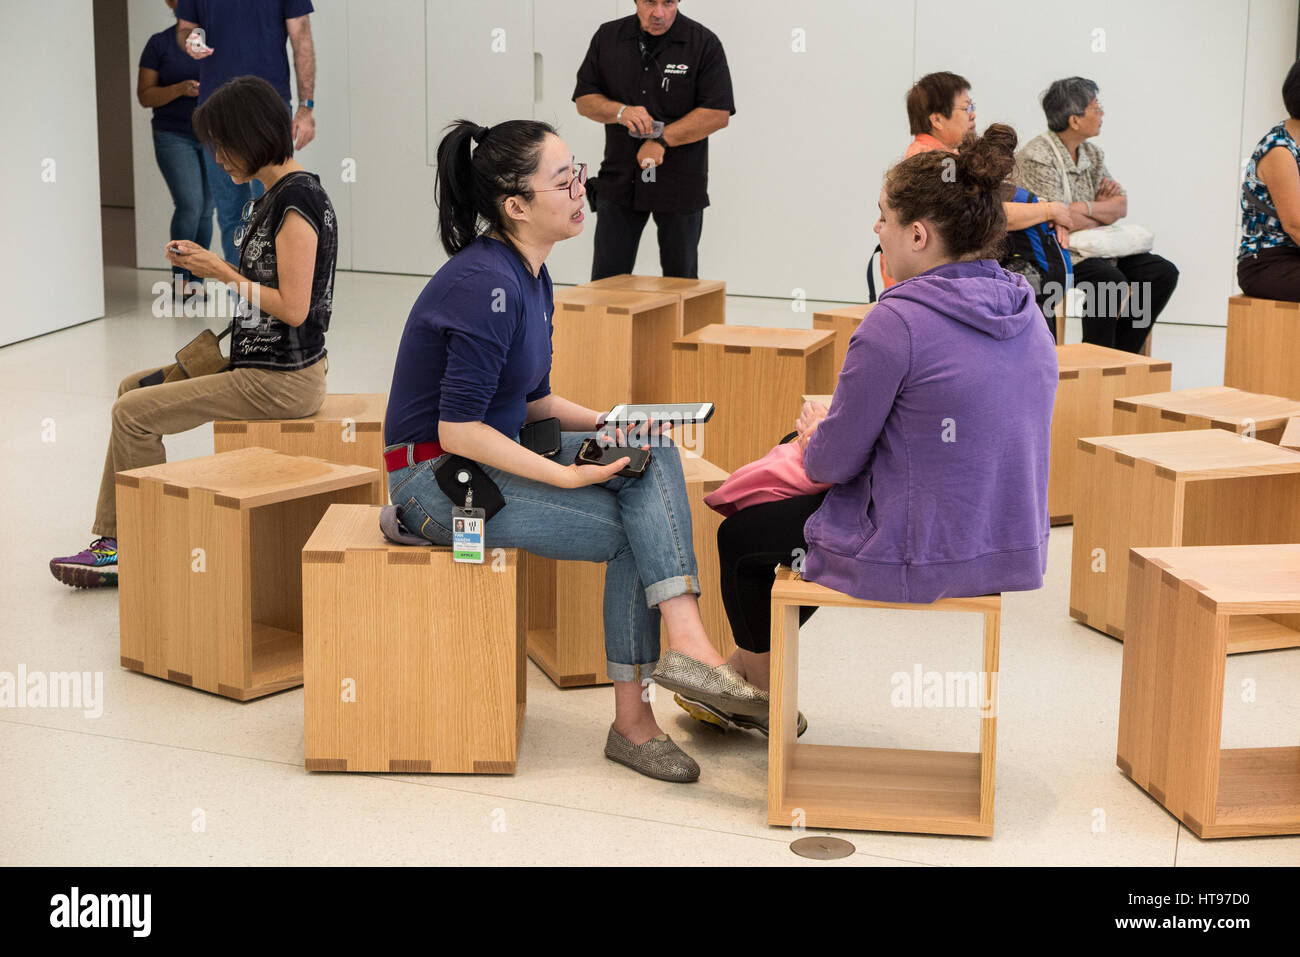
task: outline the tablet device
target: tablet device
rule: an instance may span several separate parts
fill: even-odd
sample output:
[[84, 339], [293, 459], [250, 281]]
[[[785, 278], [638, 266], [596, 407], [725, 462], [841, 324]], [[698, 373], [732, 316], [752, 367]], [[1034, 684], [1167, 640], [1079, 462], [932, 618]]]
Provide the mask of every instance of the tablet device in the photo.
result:
[[679, 424], [702, 423], [709, 421], [716, 407], [710, 402], [680, 402], [678, 403], [621, 404], [614, 407], [606, 416], [606, 423], [616, 425], [642, 423], [650, 421]]

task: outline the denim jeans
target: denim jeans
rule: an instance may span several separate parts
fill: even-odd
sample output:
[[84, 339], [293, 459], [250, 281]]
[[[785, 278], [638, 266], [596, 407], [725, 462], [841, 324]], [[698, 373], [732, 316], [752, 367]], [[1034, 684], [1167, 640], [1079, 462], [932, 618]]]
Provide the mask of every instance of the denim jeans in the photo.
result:
[[[170, 225], [169, 240], [190, 240], [205, 249], [210, 245], [213, 231], [212, 214], [214, 201], [203, 148], [194, 136], [179, 132], [154, 130], [153, 137], [156, 160], [175, 205]], [[192, 282], [196, 278], [187, 270], [179, 270], [183, 282]]]
[[[660, 645], [659, 603], [681, 595], [700, 593], [688, 501], [679, 452], [671, 444], [654, 447], [645, 474], [639, 478], [616, 477], [600, 485], [566, 490], [484, 466], [508, 504], [485, 524], [484, 549], [516, 547], [546, 558], [606, 563], [603, 614], [608, 676], [617, 682], [649, 679], [658, 661]], [[451, 510], [455, 504], [440, 489], [433, 474], [442, 457], [389, 472], [390, 499], [401, 511], [403, 526], [440, 546], [451, 545]], [[571, 464], [586, 433], [564, 433], [557, 462]]]

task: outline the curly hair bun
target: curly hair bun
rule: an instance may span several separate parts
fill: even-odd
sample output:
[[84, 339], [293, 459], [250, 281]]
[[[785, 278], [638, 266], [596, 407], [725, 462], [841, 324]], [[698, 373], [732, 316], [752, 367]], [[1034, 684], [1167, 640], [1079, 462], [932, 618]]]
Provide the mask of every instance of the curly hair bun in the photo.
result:
[[981, 191], [990, 191], [999, 187], [1009, 176], [1014, 166], [1014, 154], [1018, 139], [1015, 130], [1006, 124], [996, 123], [988, 127], [982, 137], [977, 137], [973, 134], [967, 134], [960, 147], [956, 162], [960, 180], [967, 181]]

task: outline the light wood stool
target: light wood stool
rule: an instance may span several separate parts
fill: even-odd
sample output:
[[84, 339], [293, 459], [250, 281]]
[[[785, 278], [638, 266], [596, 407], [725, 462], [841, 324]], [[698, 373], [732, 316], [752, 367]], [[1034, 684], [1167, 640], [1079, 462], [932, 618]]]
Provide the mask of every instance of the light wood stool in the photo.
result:
[[[1245, 439], [1218, 429], [1079, 439], [1075, 462], [1079, 481], [1073, 540], [1069, 616], [1116, 638], [1123, 639], [1127, 592], [1127, 555], [1130, 548], [1196, 545], [1265, 544], [1300, 541], [1300, 455], [1260, 441]], [[1229, 653], [1291, 646], [1286, 636], [1243, 634], [1228, 637]]]
[[1282, 437], [1279, 443], [1282, 448], [1300, 452], [1300, 415], [1290, 419], [1285, 429]]
[[396, 545], [386, 540], [379, 529], [379, 507], [332, 505], [303, 548], [305, 757], [307, 770], [510, 774], [515, 771], [526, 701], [523, 618], [524, 583], [517, 549], [491, 549], [482, 565], [453, 562], [451, 548]]
[[1105, 434], [1112, 430], [1113, 402], [1116, 397], [1168, 390], [1171, 379], [1172, 363], [1153, 361], [1143, 356], [1090, 344], [1057, 345], [1059, 380], [1052, 420], [1048, 495], [1050, 524], [1068, 524], [1073, 520], [1076, 479], [1073, 468], [1077, 441], [1080, 437]]
[[[383, 470], [384, 424], [387, 402], [387, 394], [329, 394], [316, 414], [297, 419], [245, 420], [219, 420], [214, 422], [214, 451], [218, 453], [253, 447], [267, 448], [287, 454], [313, 457], [340, 464], [367, 466]], [[375, 504], [387, 504], [387, 483], [381, 481]]]
[[[803, 580], [785, 567], [779, 569], [772, 591], [772, 620], [768, 790], [768, 824], [791, 827], [801, 813], [805, 826], [865, 830], [991, 836], [993, 832], [997, 676], [999, 656], [1001, 595], [943, 599], [928, 605], [866, 601]], [[799, 606], [828, 606], [978, 613], [983, 615], [983, 672], [979, 680], [982, 701], [993, 704], [980, 718], [980, 750], [974, 753], [800, 744], [796, 737]]]
[[683, 400], [699, 398], [717, 404], [712, 421], [699, 434], [704, 437], [703, 448], [695, 449], [729, 473], [761, 457], [793, 429], [800, 410], [800, 394], [834, 392], [834, 334], [828, 331], [722, 325], [709, 325], [672, 343], [673, 394]]
[[835, 336], [834, 355], [834, 376], [838, 376], [843, 367], [850, 339], [874, 304], [859, 304], [832, 310], [815, 312], [813, 318], [813, 329], [833, 332]]
[[123, 667], [239, 700], [247, 700], [301, 684], [303, 603], [299, 552], [331, 503], [373, 503], [382, 477], [378, 469], [288, 455], [266, 449], [251, 448], [116, 473], [116, 490], [119, 531], [120, 654]]
[[[725, 323], [726, 295], [726, 283], [721, 281], [622, 274], [583, 284], [582, 288], [674, 294], [678, 297], [679, 327], [678, 336], [687, 334], [706, 325]], [[661, 397], [656, 397], [653, 401], [662, 401]]]
[[1224, 385], [1263, 394], [1281, 396], [1300, 400], [1300, 303], [1235, 296], [1229, 298], [1225, 352]]
[[[603, 612], [605, 565], [594, 562], [559, 561], [525, 553], [528, 584], [527, 632], [529, 657], [561, 688], [611, 683], [606, 671]], [[702, 590], [698, 603], [703, 623], [712, 644], [725, 659], [736, 649], [719, 590], [720, 575], [716, 533], [723, 517], [704, 504], [703, 498], [717, 489], [729, 474], [684, 448], [681, 453], [692, 524], [692, 538]], [[666, 648], [666, 628], [660, 633]]]
[[1300, 833], [1300, 747], [1221, 749], [1221, 736], [1226, 657], [1236, 632], [1285, 632], [1275, 646], [1300, 646], [1300, 544], [1133, 549], [1127, 562], [1130, 598], [1126, 622], [1116, 763], [1120, 769], [1202, 839]]
[[1290, 417], [1300, 415], [1300, 401], [1278, 396], [1256, 394], [1229, 387], [1205, 387], [1201, 388], [1129, 396], [1115, 399], [1111, 430], [1116, 435], [1216, 428], [1251, 436], [1262, 441], [1277, 444]]
[[583, 285], [555, 292], [551, 386], [555, 393], [587, 407], [607, 412], [619, 403], [646, 403], [672, 400], [671, 354], [672, 344], [680, 335], [681, 303], [679, 294], [590, 288]]

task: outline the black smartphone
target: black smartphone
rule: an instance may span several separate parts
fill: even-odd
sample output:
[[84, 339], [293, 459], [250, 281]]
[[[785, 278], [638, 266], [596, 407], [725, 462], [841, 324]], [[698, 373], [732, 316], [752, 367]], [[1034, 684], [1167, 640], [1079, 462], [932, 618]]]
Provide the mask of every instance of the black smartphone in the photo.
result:
[[519, 444], [540, 455], [553, 458], [561, 449], [561, 427], [559, 418], [552, 417], [529, 423], [523, 426], [519, 434]]
[[594, 436], [584, 440], [575, 458], [575, 464], [609, 465], [626, 456], [631, 462], [617, 474], [621, 476], [636, 478], [643, 476], [650, 460], [650, 450], [624, 446], [602, 445]]

